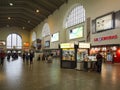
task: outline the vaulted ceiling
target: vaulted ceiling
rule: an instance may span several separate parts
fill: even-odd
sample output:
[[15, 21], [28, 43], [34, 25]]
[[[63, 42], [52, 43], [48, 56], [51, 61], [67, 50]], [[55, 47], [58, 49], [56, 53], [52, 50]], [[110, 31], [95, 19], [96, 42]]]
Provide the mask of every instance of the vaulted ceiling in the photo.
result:
[[0, 28], [3, 27], [10, 27], [14, 26], [29, 30], [31, 30], [36, 26], [42, 22], [44, 20], [57, 9], [59, 9], [59, 7], [63, 4], [67, 2], [67, 0], [0, 0]]

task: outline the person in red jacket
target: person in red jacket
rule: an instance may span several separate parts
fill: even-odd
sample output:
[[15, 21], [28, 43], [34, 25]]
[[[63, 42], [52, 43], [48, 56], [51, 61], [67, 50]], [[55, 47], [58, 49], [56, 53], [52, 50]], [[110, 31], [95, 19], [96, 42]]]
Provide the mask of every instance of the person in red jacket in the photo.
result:
[[5, 53], [3, 50], [0, 52], [0, 57], [2, 67], [4, 63]]

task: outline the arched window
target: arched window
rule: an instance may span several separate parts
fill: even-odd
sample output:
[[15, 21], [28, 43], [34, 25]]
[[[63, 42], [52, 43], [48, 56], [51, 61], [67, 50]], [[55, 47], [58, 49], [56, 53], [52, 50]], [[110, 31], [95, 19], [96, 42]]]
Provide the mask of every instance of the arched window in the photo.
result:
[[35, 41], [36, 39], [36, 33], [34, 31], [32, 34], [32, 41]]
[[7, 37], [7, 41], [6, 39], [7, 43], [7, 49], [14, 49], [12, 48], [18, 49], [22, 49], [22, 39], [18, 34], [12, 33], [14, 34], [9, 34]]
[[71, 11], [67, 16], [65, 23], [65, 28], [66, 28], [76, 25], [85, 21], [85, 10], [82, 5], [78, 5], [80, 6], [77, 6], [73, 9]]
[[42, 37], [44, 37], [50, 35], [50, 29], [48, 23], [45, 23], [42, 30]]

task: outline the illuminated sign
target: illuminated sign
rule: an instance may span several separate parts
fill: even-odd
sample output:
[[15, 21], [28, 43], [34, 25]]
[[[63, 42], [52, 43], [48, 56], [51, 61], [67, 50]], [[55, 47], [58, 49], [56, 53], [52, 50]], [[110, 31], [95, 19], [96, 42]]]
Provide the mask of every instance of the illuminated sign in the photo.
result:
[[79, 48], [90, 48], [90, 43], [79, 43]]
[[110, 35], [112, 36], [107, 36], [96, 38], [94, 38], [94, 41], [101, 41], [108, 40], [117, 39], [119, 37], [116, 35]]
[[74, 39], [83, 37], [83, 28], [84, 30], [83, 26], [76, 28], [69, 31], [69, 39]]
[[1, 46], [5, 45], [5, 41], [0, 41], [0, 46]]
[[54, 33], [56, 34], [53, 34], [51, 38], [51, 42], [54, 42], [59, 40], [59, 33]]
[[74, 48], [74, 43], [64, 43], [60, 44], [60, 47], [63, 48]]

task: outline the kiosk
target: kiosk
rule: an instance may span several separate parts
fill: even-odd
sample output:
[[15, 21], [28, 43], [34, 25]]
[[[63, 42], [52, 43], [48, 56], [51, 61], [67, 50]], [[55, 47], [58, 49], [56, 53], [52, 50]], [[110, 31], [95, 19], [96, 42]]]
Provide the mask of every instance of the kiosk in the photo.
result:
[[76, 55], [77, 51], [77, 45], [76, 45], [73, 43], [63, 43], [61, 44], [60, 45], [60, 58], [61, 64], [61, 68], [65, 68], [72, 69], [76, 68], [76, 62], [77, 62], [76, 58], [77, 54]]
[[89, 66], [88, 62], [89, 60], [88, 61], [89, 57], [88, 59], [88, 54], [90, 46], [90, 43], [79, 43], [79, 45], [77, 51], [77, 65], [76, 69], [79, 70], [87, 70]]

